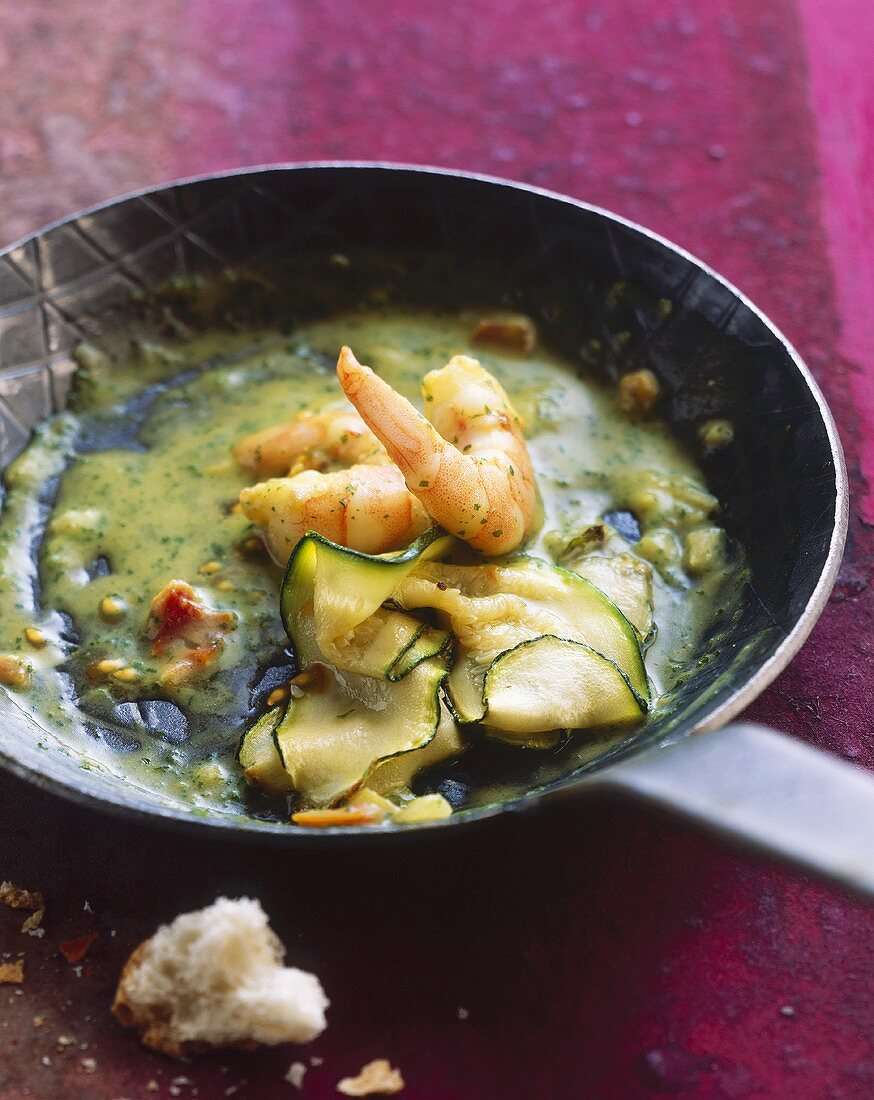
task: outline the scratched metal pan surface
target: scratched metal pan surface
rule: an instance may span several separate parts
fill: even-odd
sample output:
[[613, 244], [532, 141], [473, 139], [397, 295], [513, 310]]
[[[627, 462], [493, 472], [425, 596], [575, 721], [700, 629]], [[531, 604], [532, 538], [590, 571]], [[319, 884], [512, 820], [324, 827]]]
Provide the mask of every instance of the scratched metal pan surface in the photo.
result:
[[[709, 486], [723, 504], [723, 524], [745, 549], [751, 573], [738, 616], [715, 627], [688, 669], [666, 705], [636, 732], [593, 759], [499, 757], [475, 768], [462, 761], [435, 781], [464, 807], [444, 822], [384, 831], [306, 831], [237, 815], [199, 815], [111, 775], [81, 770], [76, 755], [36, 749], [42, 731], [8, 693], [0, 693], [0, 763], [17, 776], [97, 808], [195, 830], [273, 840], [286, 845], [391, 842], [392, 836], [461, 828], [505, 811], [531, 808], [549, 798], [607, 788], [654, 800], [711, 827], [859, 886], [874, 886], [874, 874], [863, 856], [874, 818], [874, 798], [865, 776], [793, 741], [749, 726], [724, 728], [785, 666], [810, 632], [835, 579], [847, 527], [847, 487], [842, 455], [832, 416], [807, 368], [783, 336], [739, 291], [685, 251], [633, 223], [582, 202], [514, 183], [441, 170], [376, 164], [310, 164], [267, 167], [182, 181], [136, 194], [78, 213], [0, 253], [0, 467], [20, 452], [37, 422], [63, 409], [75, 367], [70, 352], [80, 340], [104, 341], [122, 303], [181, 276], [291, 257], [369, 249], [448, 258], [462, 271], [474, 256], [502, 272], [505, 301], [536, 316], [547, 339], [592, 371], [616, 372], [610, 349], [620, 337], [624, 360], [652, 366], [668, 392], [668, 414], [681, 438], [709, 417], [728, 417], [735, 426], [735, 443], [703, 463]], [[815, 796], [821, 828], [805, 826]]]

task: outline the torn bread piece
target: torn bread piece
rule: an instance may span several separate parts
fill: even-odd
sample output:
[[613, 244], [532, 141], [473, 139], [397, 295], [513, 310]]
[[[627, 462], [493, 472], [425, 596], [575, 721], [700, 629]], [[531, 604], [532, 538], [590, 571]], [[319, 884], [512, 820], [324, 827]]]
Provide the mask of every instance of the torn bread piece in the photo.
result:
[[387, 1059], [377, 1059], [365, 1065], [356, 1077], [342, 1079], [336, 1086], [337, 1091], [344, 1095], [355, 1097], [361, 1097], [373, 1095], [390, 1095], [399, 1093], [403, 1090], [405, 1083], [399, 1070], [392, 1067]]
[[22, 984], [24, 980], [24, 958], [19, 958], [13, 962], [7, 963], [0, 963], [0, 984]]
[[284, 1077], [285, 1081], [297, 1089], [302, 1091], [303, 1087], [304, 1078], [308, 1068], [303, 1062], [295, 1061], [289, 1067]]
[[221, 897], [205, 909], [181, 915], [134, 949], [122, 973], [111, 1010], [124, 1026], [140, 1029], [143, 1043], [174, 1058], [215, 1047], [250, 1047], [288, 1042], [308, 1043], [326, 1027], [325, 1010], [329, 1004], [317, 976], [283, 965], [285, 951], [257, 900], [247, 898], [229, 899]]
[[17, 886], [9, 881], [2, 881], [0, 885], [0, 902], [10, 908], [30, 910], [44, 910], [45, 904], [43, 896], [40, 892], [27, 890]]
[[45, 913], [45, 909], [41, 908], [31, 913], [23, 922], [21, 928], [21, 932], [33, 936], [40, 938], [44, 935], [44, 929], [40, 926]]

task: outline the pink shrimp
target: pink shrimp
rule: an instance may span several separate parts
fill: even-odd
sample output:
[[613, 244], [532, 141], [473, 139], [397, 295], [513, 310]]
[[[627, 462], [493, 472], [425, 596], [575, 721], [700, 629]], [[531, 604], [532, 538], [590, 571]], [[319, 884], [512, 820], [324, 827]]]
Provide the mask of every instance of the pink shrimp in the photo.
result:
[[357, 414], [348, 408], [331, 407], [318, 412], [305, 411], [292, 421], [267, 428], [244, 438], [233, 449], [234, 457], [241, 466], [261, 476], [284, 475], [294, 468], [324, 470], [332, 466], [348, 467], [357, 464], [384, 463], [389, 461], [386, 451]]
[[326, 473], [308, 470], [291, 477], [270, 479], [243, 490], [239, 498], [244, 514], [263, 530], [268, 549], [278, 563], [285, 564], [293, 548], [308, 530], [315, 531], [340, 544], [367, 553], [376, 554], [405, 547], [429, 526], [430, 522], [421, 504], [407, 489], [400, 471], [390, 461], [383, 464], [360, 464]]
[[446, 367], [428, 373], [422, 385], [428, 420], [368, 367], [359, 363], [348, 347], [342, 348], [336, 369], [344, 392], [403, 475], [409, 489], [436, 522], [486, 555], [506, 554], [518, 548], [536, 528], [540, 518], [539, 499], [530, 457], [522, 434], [520, 420], [501, 384], [476, 361], [468, 356], [454, 356]]

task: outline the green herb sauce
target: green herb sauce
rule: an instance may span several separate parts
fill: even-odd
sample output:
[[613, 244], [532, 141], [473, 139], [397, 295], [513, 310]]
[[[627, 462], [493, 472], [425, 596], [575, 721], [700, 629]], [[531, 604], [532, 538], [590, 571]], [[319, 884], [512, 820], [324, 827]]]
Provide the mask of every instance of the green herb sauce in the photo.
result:
[[[250, 433], [341, 398], [333, 367], [340, 344], [348, 344], [393, 386], [420, 405], [420, 378], [459, 352], [474, 355], [502, 381], [523, 420], [544, 504], [545, 523], [530, 551], [548, 559], [606, 513], [629, 507], [641, 518], [641, 543], [611, 535], [611, 553], [646, 551], [654, 569], [654, 616], [658, 632], [646, 658], [657, 693], [666, 689], [695, 655], [701, 632], [733, 598], [740, 567], [719, 558], [690, 576], [685, 538], [692, 530], [714, 530], [709, 501], [696, 462], [661, 421], [632, 420], [618, 412], [612, 388], [577, 376], [569, 364], [541, 348], [521, 355], [470, 346], [476, 318], [370, 310], [298, 327], [290, 336], [274, 331], [216, 332], [170, 343], [139, 343], [127, 363], [112, 363], [94, 348], [79, 349], [80, 374], [71, 411], [41, 425], [29, 447], [5, 472], [6, 497], [0, 522], [0, 652], [22, 656], [31, 668], [30, 684], [14, 693], [17, 704], [31, 711], [47, 734], [81, 756], [82, 767], [103, 768], [190, 806], [236, 812], [258, 807], [234, 763], [238, 741], [254, 710], [262, 709], [269, 685], [253, 695], [267, 665], [289, 666], [278, 610], [279, 570], [264, 557], [244, 550], [252, 526], [232, 507], [247, 478], [230, 457], [231, 446]], [[236, 623], [207, 678], [163, 690], [145, 626], [151, 599], [173, 578], [203, 591], [211, 606], [233, 613]], [[175, 704], [181, 712], [164, 732], [143, 699]], [[118, 661], [127, 678], [98, 670], [104, 661]], [[45, 644], [32, 645], [24, 632], [35, 626], [44, 632]]]

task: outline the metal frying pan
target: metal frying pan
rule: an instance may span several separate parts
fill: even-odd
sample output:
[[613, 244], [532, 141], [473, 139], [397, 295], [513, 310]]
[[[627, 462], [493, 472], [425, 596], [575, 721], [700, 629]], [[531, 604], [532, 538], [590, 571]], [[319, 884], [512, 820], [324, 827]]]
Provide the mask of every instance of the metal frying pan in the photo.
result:
[[[707, 647], [707, 660], [690, 664], [663, 710], [629, 738], [596, 759], [527, 765], [529, 773], [469, 774], [462, 762], [453, 782], [467, 790], [470, 805], [446, 820], [417, 828], [461, 828], [505, 810], [532, 808], [543, 800], [607, 789], [643, 798], [874, 895], [874, 779], [851, 766], [760, 727], [726, 724], [769, 684], [801, 646], [822, 611], [837, 572], [847, 525], [847, 485], [841, 449], [830, 412], [803, 362], [779, 332], [738, 291], [682, 250], [630, 222], [562, 196], [502, 181], [430, 169], [361, 164], [317, 164], [258, 169], [201, 178], [146, 191], [80, 213], [0, 253], [0, 466], [21, 450], [38, 421], [63, 408], [74, 366], [69, 353], [78, 340], [104, 337], [107, 316], [120, 301], [178, 275], [313, 250], [324, 254], [361, 247], [453, 256], [461, 271], [472, 257], [486, 258], [505, 274], [516, 304], [540, 318], [549, 338], [596, 369], [611, 369], [597, 354], [622, 330], [627, 352], [654, 366], [670, 394], [672, 420], [681, 436], [710, 416], [729, 416], [735, 424], [735, 445], [704, 465], [711, 487], [724, 505], [723, 523], [745, 549], [752, 572], [739, 613]], [[389, 841], [393, 833], [341, 830], [315, 834], [219, 812], [204, 816], [106, 774], [83, 771], [74, 756], [36, 748], [43, 731], [6, 693], [0, 693], [0, 763], [17, 775], [76, 800], [150, 821], [300, 844]], [[616, 287], [633, 288], [617, 307]], [[656, 307], [665, 298], [674, 304], [668, 315]]]

